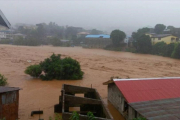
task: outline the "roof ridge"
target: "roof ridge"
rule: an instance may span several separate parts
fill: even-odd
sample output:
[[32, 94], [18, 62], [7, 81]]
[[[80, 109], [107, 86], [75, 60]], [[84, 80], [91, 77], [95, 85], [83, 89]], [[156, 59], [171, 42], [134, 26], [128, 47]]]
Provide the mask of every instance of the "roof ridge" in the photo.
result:
[[129, 78], [123, 79], [116, 79], [118, 78], [112, 80], [115, 81], [130, 81], [143, 80], [152, 80], [165, 79], [180, 79], [180, 77], [161, 77], [157, 78], [133, 78], [127, 79]]

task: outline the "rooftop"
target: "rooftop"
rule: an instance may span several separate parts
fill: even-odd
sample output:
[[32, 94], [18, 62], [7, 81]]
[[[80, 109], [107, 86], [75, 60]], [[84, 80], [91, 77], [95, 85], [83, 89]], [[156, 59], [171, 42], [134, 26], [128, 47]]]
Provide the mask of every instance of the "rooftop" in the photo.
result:
[[5, 27], [10, 28], [10, 26], [11, 26], [9, 22], [4, 15], [0, 9], [0, 25], [4, 26]]
[[87, 35], [86, 38], [110, 38], [110, 35], [101, 34], [99, 35]]
[[171, 34], [152, 34], [152, 38], [161, 38], [169, 36], [171, 36]]
[[170, 77], [166, 78], [149, 78], [131, 79], [113, 79], [114, 82], [119, 89], [121, 91], [128, 103], [142, 102], [147, 101], [160, 100], [174, 98], [180, 98], [180, 77]]
[[0, 93], [4, 93], [7, 92], [20, 90], [20, 88], [14, 87], [2, 87], [1, 85], [0, 89]]
[[174, 98], [170, 99], [158, 100], [153, 101], [149, 101], [133, 103], [130, 103], [130, 106], [134, 108], [136, 111], [149, 120], [179, 120], [180, 118], [180, 114], [179, 116], [180, 110], [180, 98]]

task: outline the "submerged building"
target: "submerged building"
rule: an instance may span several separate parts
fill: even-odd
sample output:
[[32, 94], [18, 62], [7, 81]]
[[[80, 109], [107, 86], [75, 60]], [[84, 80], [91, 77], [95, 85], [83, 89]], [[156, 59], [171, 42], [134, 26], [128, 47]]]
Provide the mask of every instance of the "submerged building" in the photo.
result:
[[83, 87], [71, 85], [63, 84], [61, 92], [61, 96], [59, 98], [59, 104], [58, 104], [54, 106], [54, 112], [57, 113], [62, 113], [62, 118], [63, 120], [67, 120], [72, 116], [74, 109], [72, 112], [72, 108], [80, 109], [75, 111], [80, 114], [79, 115], [79, 119], [82, 120], [87, 120], [88, 118], [87, 114], [88, 114], [89, 111], [93, 113], [94, 115], [94, 119], [97, 120], [113, 120], [113, 119], [100, 96], [96, 89], [92, 88]]
[[133, 120], [134, 118], [143, 117], [147, 119], [148, 120], [179, 120], [180, 118], [180, 114], [179, 116], [180, 110], [180, 77], [175, 77], [171, 78], [152, 78], [130, 79], [115, 79], [105, 82], [104, 85], [108, 85], [108, 99], [119, 112], [123, 115], [126, 120]]

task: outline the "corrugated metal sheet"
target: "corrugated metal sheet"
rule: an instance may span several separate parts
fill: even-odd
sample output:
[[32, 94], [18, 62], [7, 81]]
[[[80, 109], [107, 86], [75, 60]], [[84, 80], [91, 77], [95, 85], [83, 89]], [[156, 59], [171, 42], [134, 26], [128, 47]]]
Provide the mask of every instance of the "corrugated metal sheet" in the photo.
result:
[[2, 93], [7, 92], [20, 90], [20, 88], [14, 87], [0, 87], [0, 93]]
[[149, 120], [179, 120], [180, 118], [180, 98], [174, 98], [172, 99], [166, 99], [162, 100], [148, 101], [144, 102], [130, 103], [129, 105], [133, 107], [136, 111]]
[[161, 78], [157, 79], [156, 77], [155, 79], [151, 78], [153, 79], [148, 79], [142, 80], [144, 79], [138, 80], [133, 79], [119, 80], [114, 80], [114, 81], [116, 85], [122, 93], [127, 101], [129, 103], [146, 101], [159, 100], [163, 99], [176, 98], [180, 97], [180, 78]]
[[10, 28], [10, 26], [11, 26], [9, 22], [4, 15], [0, 9], [0, 25], [5, 27]]
[[105, 38], [110, 38], [110, 35], [107, 35], [101, 34], [99, 35], [87, 35], [86, 38], [102, 38], [100, 37]]

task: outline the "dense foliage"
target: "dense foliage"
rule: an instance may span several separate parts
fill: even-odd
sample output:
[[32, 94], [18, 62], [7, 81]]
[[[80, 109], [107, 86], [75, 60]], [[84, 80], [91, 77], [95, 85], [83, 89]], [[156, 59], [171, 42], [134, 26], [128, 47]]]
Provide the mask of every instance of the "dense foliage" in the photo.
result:
[[117, 30], [113, 30], [111, 33], [110, 37], [112, 40], [113, 45], [116, 46], [120, 45], [121, 42], [125, 39], [126, 35], [123, 31]]
[[0, 39], [0, 44], [12, 44], [14, 42], [12, 40], [8, 39], [2, 39], [1, 41]]
[[3, 77], [5, 76], [0, 74], [0, 86], [5, 86], [7, 83], [7, 78]]
[[155, 28], [154, 29], [155, 33], [160, 34], [162, 34], [166, 27], [164, 24], [156, 24]]
[[146, 118], [142, 117], [137, 117], [139, 118], [135, 118], [132, 120], [146, 120]]
[[146, 27], [144, 28], [138, 29], [137, 32], [133, 32], [132, 35], [133, 39], [136, 41], [138, 38], [139, 40], [139, 36], [140, 37], [146, 33], [148, 33], [150, 30], [151, 29]]
[[25, 71], [25, 73], [31, 75], [31, 76], [36, 78], [40, 76], [42, 72], [42, 70], [40, 66], [41, 65], [32, 65], [28, 67], [27, 67]]
[[[71, 116], [70, 119], [71, 120], [80, 120], [79, 115], [76, 111], [74, 111]], [[92, 112], [88, 112], [87, 115], [87, 120], [96, 120], [94, 114]]]
[[166, 50], [166, 43], [164, 42], [159, 42], [157, 43], [154, 45], [153, 44], [152, 54], [160, 55], [165, 56], [166, 52], [165, 48]]
[[78, 79], [82, 79], [83, 73], [81, 70], [79, 62], [69, 57], [67, 58], [65, 58], [61, 60], [62, 62], [62, 79], [73, 79], [77, 80]]
[[53, 54], [53, 55], [50, 56], [50, 58], [48, 58], [43, 61], [38, 65], [29, 66], [26, 70], [25, 73], [30, 75], [34, 77], [39, 77], [44, 80], [50, 80], [55, 79], [60, 80], [64, 79], [69, 80], [75, 80], [82, 79], [83, 75], [83, 71], [82, 73], [81, 68], [79, 62], [69, 57], [69, 58], [60, 59], [62, 58], [60, 57], [62, 56]]
[[152, 47], [151, 40], [149, 36], [147, 35], [143, 35], [137, 39], [136, 44], [136, 48], [137, 52], [142, 53], [147, 53], [145, 54], [150, 53], [151, 53]]
[[180, 43], [179, 43], [177, 44], [176, 44], [172, 53], [171, 57], [173, 58], [180, 59]]
[[164, 56], [171, 57], [171, 55], [175, 47], [175, 43], [169, 43], [171, 44], [167, 44], [166, 47], [165, 49], [164, 47], [165, 54], [164, 52]]
[[81, 120], [79, 118], [79, 114], [75, 111], [74, 111], [71, 116], [70, 119], [71, 120]]
[[49, 44], [53, 45], [54, 46], [61, 46], [62, 45], [61, 40], [56, 37], [52, 38], [49, 39]]

